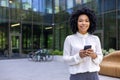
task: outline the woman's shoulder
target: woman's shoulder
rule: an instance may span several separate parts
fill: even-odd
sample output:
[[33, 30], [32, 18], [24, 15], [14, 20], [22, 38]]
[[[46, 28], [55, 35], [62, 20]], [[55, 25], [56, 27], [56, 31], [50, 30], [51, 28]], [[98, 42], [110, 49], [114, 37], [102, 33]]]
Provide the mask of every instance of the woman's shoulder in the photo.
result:
[[89, 34], [91, 38], [98, 39], [100, 38], [98, 36], [93, 34]]
[[65, 38], [74, 38], [75, 36], [75, 34], [70, 34], [72, 35], [69, 35]]

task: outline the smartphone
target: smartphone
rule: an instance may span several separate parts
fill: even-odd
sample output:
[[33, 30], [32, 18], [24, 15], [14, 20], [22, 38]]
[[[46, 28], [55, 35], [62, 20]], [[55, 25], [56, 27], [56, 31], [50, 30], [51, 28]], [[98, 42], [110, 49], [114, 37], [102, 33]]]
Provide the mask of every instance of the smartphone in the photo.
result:
[[91, 47], [91, 45], [85, 45], [84, 48], [84, 50], [90, 49]]

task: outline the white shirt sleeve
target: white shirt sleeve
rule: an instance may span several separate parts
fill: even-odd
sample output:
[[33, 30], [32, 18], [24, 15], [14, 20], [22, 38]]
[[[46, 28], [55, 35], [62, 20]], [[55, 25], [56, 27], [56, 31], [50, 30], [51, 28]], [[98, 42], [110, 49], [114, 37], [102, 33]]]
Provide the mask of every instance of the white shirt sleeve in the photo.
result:
[[97, 40], [98, 45], [97, 43], [96, 48], [95, 54], [96, 53], [97, 54], [97, 58], [93, 59], [93, 62], [97, 65], [99, 65], [101, 62], [103, 58], [103, 54], [102, 53], [100, 41], [98, 37], [96, 38]]
[[63, 56], [63, 60], [69, 64], [67, 65], [71, 65], [80, 64], [78, 63], [82, 62], [82, 58], [80, 58], [79, 53], [74, 54], [76, 55], [71, 55], [71, 49], [72, 51], [70, 39], [69, 36], [65, 39], [64, 45]]

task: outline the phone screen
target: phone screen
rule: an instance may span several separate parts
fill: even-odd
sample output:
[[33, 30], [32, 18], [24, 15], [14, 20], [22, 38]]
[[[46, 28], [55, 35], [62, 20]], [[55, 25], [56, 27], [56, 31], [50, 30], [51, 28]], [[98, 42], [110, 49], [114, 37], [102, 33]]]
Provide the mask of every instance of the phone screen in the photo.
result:
[[84, 50], [90, 49], [91, 47], [91, 45], [86, 45], [85, 47], [84, 45]]

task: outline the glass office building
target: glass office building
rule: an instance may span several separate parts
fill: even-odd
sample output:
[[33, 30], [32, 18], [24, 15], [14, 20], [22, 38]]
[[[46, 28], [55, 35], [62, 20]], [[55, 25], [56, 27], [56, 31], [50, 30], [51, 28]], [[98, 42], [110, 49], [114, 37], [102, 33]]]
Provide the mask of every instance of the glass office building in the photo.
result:
[[62, 50], [65, 37], [70, 34], [71, 34], [71, 31], [69, 25], [69, 17], [72, 12], [80, 8], [85, 7], [89, 7], [95, 10], [97, 17], [97, 29], [95, 33], [94, 34], [98, 35], [100, 38], [102, 44], [102, 48], [107, 49], [111, 48], [116, 49], [120, 49], [120, 31], [119, 33], [120, 27], [119, 19], [120, 13], [120, 0], [0, 0], [0, 51], [2, 55], [5, 49], [7, 49], [10, 57], [16, 53], [20, 54], [21, 55], [24, 53], [35, 50], [40, 48], [44, 48], [51, 49], [56, 50], [54, 49]]

